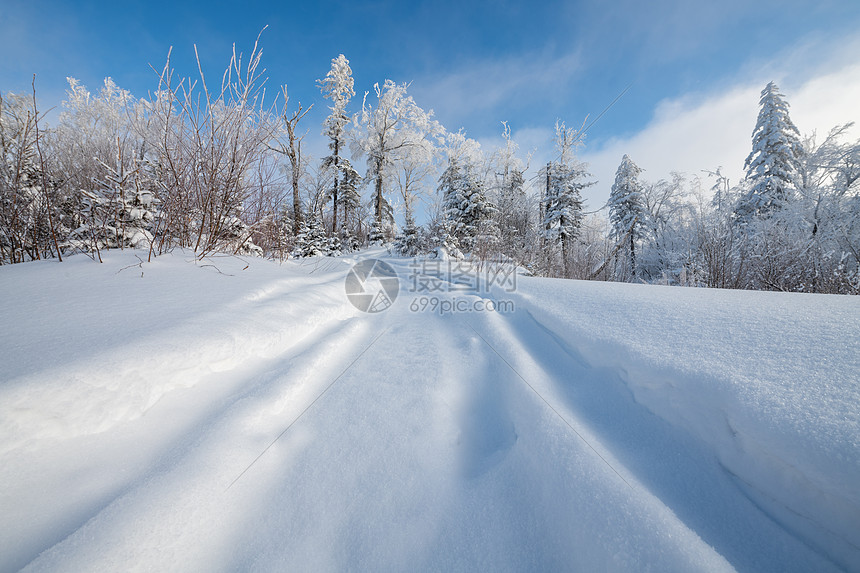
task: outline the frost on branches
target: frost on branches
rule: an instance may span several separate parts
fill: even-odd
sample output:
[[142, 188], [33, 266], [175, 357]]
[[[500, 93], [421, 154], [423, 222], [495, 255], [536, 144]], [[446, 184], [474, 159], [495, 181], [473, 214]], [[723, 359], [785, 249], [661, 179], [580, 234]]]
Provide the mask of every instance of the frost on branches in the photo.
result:
[[483, 182], [475, 174], [474, 166], [470, 163], [461, 166], [456, 157], [449, 160], [449, 164], [440, 179], [439, 189], [443, 196], [443, 206], [445, 218], [449, 223], [450, 234], [460, 249], [466, 252], [471, 252], [477, 247], [482, 247], [488, 242], [493, 241], [497, 233], [493, 231], [491, 224], [493, 214], [495, 210], [487, 198]]
[[319, 82], [323, 96], [332, 101], [331, 113], [324, 122], [323, 134], [330, 139], [329, 146], [331, 154], [322, 159], [323, 168], [334, 170], [333, 185], [329, 195], [332, 201], [332, 235], [338, 234], [338, 210], [343, 212], [343, 224], [345, 225], [349, 212], [356, 207], [359, 202], [357, 188], [360, 178], [348, 158], [342, 156], [345, 140], [345, 130], [350, 121], [345, 108], [354, 94], [354, 82], [349, 62], [342, 53], [337, 58], [333, 59], [330, 70], [324, 79]]
[[399, 85], [387, 79], [383, 86], [375, 85], [376, 107], [370, 106], [366, 94], [353, 139], [353, 155], [366, 157], [368, 166], [366, 179], [374, 181], [372, 201], [374, 216], [370, 239], [379, 242], [390, 240], [393, 234], [394, 223], [392, 206], [386, 196], [390, 189], [396, 168], [413, 147], [418, 146], [425, 138], [438, 136], [442, 127], [432, 119], [433, 113], [422, 110], [407, 93], [408, 84]]
[[582, 141], [579, 132], [566, 128], [565, 123], [556, 122], [556, 141], [559, 154], [558, 159], [547, 164], [541, 174], [546, 183], [544, 201], [543, 236], [553, 245], [557, 244], [561, 246], [562, 265], [566, 276], [568, 276], [568, 266], [569, 250], [574, 239], [578, 236], [582, 221], [582, 203], [581, 190], [594, 183], [585, 181], [588, 176], [585, 165], [575, 160], [574, 149]]
[[36, 145], [36, 139], [38, 115], [30, 98], [11, 94], [0, 94], [0, 264], [21, 262], [54, 256], [58, 249], [52, 239], [52, 228], [60, 235], [66, 230], [62, 222], [62, 200], [57, 194], [58, 189], [49, 174], [44, 172]]
[[492, 200], [496, 208], [494, 219], [498, 228], [500, 252], [517, 260], [524, 260], [528, 258], [528, 248], [526, 237], [530, 232], [532, 220], [528, 196], [525, 189], [525, 175], [526, 168], [523, 163], [517, 156], [518, 146], [512, 139], [510, 127], [504, 121], [502, 135], [505, 145], [497, 151], [493, 165], [495, 179]]
[[326, 236], [322, 223], [318, 215], [310, 212], [302, 221], [300, 232], [296, 237], [294, 247], [292, 253], [292, 257], [301, 258], [320, 256], [335, 256], [340, 254], [340, 241], [335, 237], [330, 238]]
[[620, 243], [626, 240], [628, 249], [631, 276], [635, 278], [636, 274], [635, 251], [635, 241], [640, 238], [641, 232], [647, 213], [644, 202], [642, 185], [638, 178], [642, 171], [625, 153], [617, 170], [614, 184], [612, 186], [608, 204], [610, 221], [613, 231], [613, 237]]
[[791, 199], [796, 183], [802, 150], [798, 129], [789, 117], [788, 106], [775, 82], [769, 82], [761, 93], [760, 109], [752, 137], [752, 150], [745, 162], [746, 176], [751, 186], [745, 197], [742, 198], [737, 207], [737, 220], [742, 223], [747, 223], [756, 218], [764, 217], [783, 206]]

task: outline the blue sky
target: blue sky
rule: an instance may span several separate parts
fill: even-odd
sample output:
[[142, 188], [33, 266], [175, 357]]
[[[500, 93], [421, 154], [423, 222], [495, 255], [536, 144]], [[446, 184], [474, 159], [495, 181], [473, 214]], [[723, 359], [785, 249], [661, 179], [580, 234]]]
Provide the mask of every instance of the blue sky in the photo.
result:
[[[462, 129], [488, 146], [498, 140], [502, 120], [508, 121], [524, 152], [535, 149], [535, 163], [550, 153], [552, 127], [557, 117], [576, 127], [588, 116], [594, 118], [629, 84], [631, 89], [590, 130], [584, 155], [601, 181], [591, 202], [597, 204], [611, 183], [613, 161], [616, 167], [627, 142], [634, 151], [636, 141], [651, 133], [652, 142], [640, 143], [646, 176], [663, 177], [676, 150], [664, 150], [660, 161], [647, 158], [659, 144], [654, 131], [708, 105], [748, 122], [754, 120], [759, 90], [771, 79], [778, 80], [791, 105], [817, 78], [827, 73], [848, 74], [859, 62], [860, 3], [852, 0], [773, 1], [597, 0], [558, 2], [471, 1], [219, 2], [0, 0], [0, 91], [28, 91], [34, 72], [43, 107], [62, 102], [66, 76], [74, 76], [95, 92], [107, 75], [140, 97], [157, 85], [150, 64], [160, 69], [170, 46], [179, 75], [194, 75], [193, 44], [197, 44], [207, 72], [219, 78], [234, 42], [240, 51], [249, 52], [260, 29], [267, 25], [261, 43], [272, 92], [286, 82], [293, 100], [316, 106], [306, 125], [310, 142], [318, 139], [318, 127], [327, 110], [314, 81], [326, 74], [332, 58], [343, 52], [351, 62], [358, 92], [351, 109], [358, 110], [362, 93], [388, 78], [411, 83], [410, 92], [421, 107], [430, 108], [449, 130]], [[746, 154], [736, 133], [733, 152], [680, 160], [675, 168], [692, 171], [732, 161], [741, 165]], [[859, 121], [857, 107], [818, 101], [812, 108], [832, 108], [838, 122]], [[717, 119], [707, 132], [731, 123], [730, 118]], [[736, 99], [743, 111], [733, 108], [725, 98]], [[805, 129], [825, 130], [833, 125], [811, 125]], [[743, 134], [748, 149], [751, 122]], [[803, 132], [805, 121], [792, 115]], [[838, 77], [830, 85], [845, 85]]]

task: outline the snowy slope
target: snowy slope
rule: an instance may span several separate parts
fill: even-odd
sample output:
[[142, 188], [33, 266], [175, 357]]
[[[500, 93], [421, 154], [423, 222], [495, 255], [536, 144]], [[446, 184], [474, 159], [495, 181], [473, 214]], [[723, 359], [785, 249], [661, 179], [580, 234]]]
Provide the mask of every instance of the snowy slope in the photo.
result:
[[519, 278], [516, 292], [493, 291], [493, 299], [514, 301], [516, 312], [413, 312], [419, 293], [407, 292], [408, 260], [388, 259], [403, 280], [399, 299], [385, 312], [367, 315], [349, 305], [343, 280], [357, 257], [283, 264], [226, 257], [197, 263], [177, 252], [140, 266], [133, 253], [110, 253], [101, 266], [80, 255], [69, 260], [0, 267], [0, 288], [4, 294], [0, 340], [0, 571], [211, 570], [500, 570], [819, 571], [860, 569], [858, 491], [860, 473], [858, 359], [860, 311], [857, 298], [700, 290]]

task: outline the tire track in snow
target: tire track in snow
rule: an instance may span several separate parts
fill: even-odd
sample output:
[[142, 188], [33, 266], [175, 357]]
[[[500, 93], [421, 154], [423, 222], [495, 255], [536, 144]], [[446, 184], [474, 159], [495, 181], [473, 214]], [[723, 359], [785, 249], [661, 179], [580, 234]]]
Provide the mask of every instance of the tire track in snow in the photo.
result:
[[[320, 350], [333, 348], [332, 339], [340, 341], [345, 333], [356, 328], [335, 317], [297, 340], [276, 357], [244, 363], [238, 368], [208, 375], [208, 381], [172, 394], [170, 399], [157, 404], [143, 417], [128, 422], [114, 432], [80, 437], [91, 442], [95, 452], [106, 451], [115, 454], [121, 448], [134, 453], [119, 456], [123, 466], [117, 467], [107, 459], [71, 461], [65, 472], [79, 477], [62, 490], [65, 495], [52, 507], [51, 522], [42, 527], [53, 531], [35, 535], [31, 533], [30, 538], [49, 540], [43, 546], [26, 548], [18, 544], [18, 567], [51, 547], [57, 547], [56, 555], [64, 555], [63, 539], [85, 536], [88, 529], [105, 530], [123, 528], [112, 523], [147, 521], [144, 515], [129, 517], [124, 508], [129, 505], [129, 500], [151, 498], [155, 507], [164, 502], [162, 496], [153, 492], [174, 476], [188, 470], [189, 461], [199, 458], [198, 452], [219, 435], [243, 436], [265, 417], [289, 415], [292, 402], [300, 400], [318, 385], [308, 383], [315, 371], [326, 372]], [[213, 474], [200, 479], [208, 481], [236, 470], [221, 458], [226, 452], [220, 452], [221, 463], [208, 461]], [[162, 434], [158, 439], [147, 438], [142, 448], [133, 446], [136, 436]], [[94, 481], [103, 485], [95, 491], [81, 491], [82, 487]], [[181, 492], [164, 491], [165, 497], [183, 498]], [[95, 478], [95, 469], [100, 473], [113, 473], [109, 478]], [[64, 473], [63, 468], [52, 468], [53, 473]], [[29, 527], [38, 526], [31, 517]], [[142, 514], [150, 510], [141, 504]], [[259, 441], [252, 430], [251, 440]], [[195, 413], [191, 421], [188, 412]]]

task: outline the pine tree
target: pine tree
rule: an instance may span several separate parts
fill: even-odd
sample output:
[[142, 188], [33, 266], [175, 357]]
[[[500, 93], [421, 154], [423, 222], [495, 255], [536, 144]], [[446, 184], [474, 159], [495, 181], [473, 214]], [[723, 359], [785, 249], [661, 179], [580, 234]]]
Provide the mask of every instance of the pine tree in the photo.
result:
[[487, 198], [483, 182], [475, 175], [473, 166], [469, 163], [462, 167], [456, 158], [452, 158], [440, 179], [439, 191], [443, 193], [443, 206], [445, 217], [450, 222], [450, 232], [456, 239], [462, 249], [469, 253], [474, 248], [479, 237], [485, 243], [492, 238], [497, 239], [498, 229], [486, 224], [496, 210]]
[[342, 177], [339, 187], [339, 193], [335, 209], [340, 208], [343, 215], [339, 234], [334, 235], [345, 241], [346, 249], [350, 250], [352, 244], [356, 242], [354, 225], [352, 224], [353, 214], [361, 205], [361, 197], [359, 190], [362, 180], [359, 174], [353, 167], [350, 161], [344, 157], [341, 161], [339, 168]]
[[635, 240], [640, 238], [646, 214], [642, 193], [642, 186], [638, 178], [642, 170], [625, 154], [616, 173], [615, 181], [612, 187], [608, 204], [609, 208], [610, 221], [616, 241], [620, 241], [626, 238], [629, 240], [630, 270], [632, 276], [636, 277], [635, 250]]
[[745, 224], [755, 218], [761, 218], [784, 205], [791, 197], [797, 175], [802, 149], [798, 130], [789, 117], [788, 106], [775, 82], [770, 82], [761, 93], [760, 106], [757, 122], [752, 135], [752, 150], [745, 162], [746, 176], [752, 187], [739, 203], [736, 210], [736, 218]]
[[400, 255], [409, 257], [417, 255], [420, 249], [420, 228], [411, 220], [407, 220], [400, 234], [397, 235], [393, 247], [394, 251]]
[[590, 175], [585, 171], [585, 166], [574, 159], [574, 149], [581, 141], [580, 133], [575, 130], [570, 130], [562, 123], [556, 122], [556, 135], [559, 157], [557, 161], [548, 163], [543, 173], [546, 183], [546, 191], [544, 202], [543, 234], [546, 239], [561, 245], [562, 251], [562, 263], [564, 267], [565, 276], [568, 276], [568, 252], [573, 241], [578, 236], [582, 221], [582, 203], [581, 190], [594, 183], [583, 180]]
[[548, 183], [548, 187], [545, 197], [545, 213], [543, 222], [544, 236], [547, 240], [561, 244], [563, 263], [567, 264], [569, 250], [573, 240], [577, 238], [582, 222], [582, 203], [581, 190], [591, 184], [582, 180], [588, 175], [583, 168], [558, 162], [551, 162], [545, 169], [544, 175]]
[[324, 232], [322, 224], [317, 214], [310, 213], [303, 219], [299, 234], [297, 235], [292, 255], [299, 258], [327, 255], [330, 249], [330, 243]]

